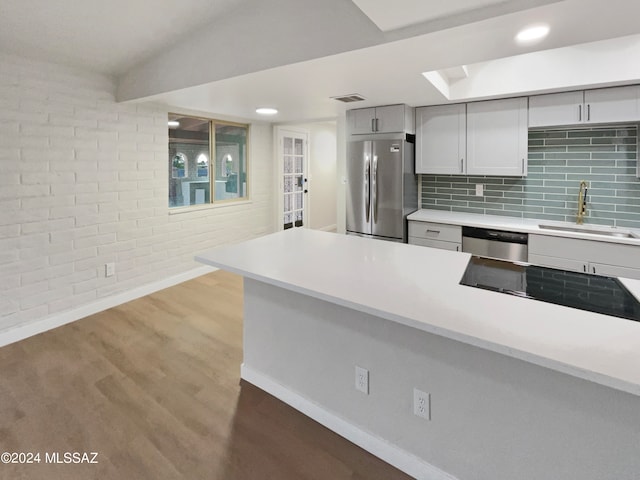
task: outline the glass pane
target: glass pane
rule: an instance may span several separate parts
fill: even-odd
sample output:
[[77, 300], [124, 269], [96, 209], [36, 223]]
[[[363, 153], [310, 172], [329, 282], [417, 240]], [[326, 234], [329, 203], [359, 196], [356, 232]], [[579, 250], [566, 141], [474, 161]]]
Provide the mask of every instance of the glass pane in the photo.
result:
[[293, 177], [289, 176], [285, 176], [284, 181], [284, 192], [288, 193], [293, 191]]
[[295, 155], [303, 155], [303, 140], [301, 139], [295, 139]]
[[303, 171], [303, 157], [296, 157], [295, 160], [295, 173], [302, 173]]
[[201, 177], [208, 178], [209, 160], [208, 155], [201, 153], [196, 160], [197, 168], [197, 177]]
[[229, 125], [216, 123], [214, 127], [215, 131], [215, 200], [226, 200], [247, 197], [247, 160], [246, 156], [247, 148], [247, 125]]
[[290, 156], [285, 156], [284, 161], [284, 173], [293, 173], [293, 158]]
[[169, 121], [169, 194], [169, 207], [178, 207], [206, 203], [210, 202], [209, 163], [210, 146], [209, 131], [209, 120], [205, 119], [169, 114]]
[[284, 144], [283, 146], [285, 155], [289, 155], [293, 154], [293, 139], [290, 137], [285, 137], [284, 140]]

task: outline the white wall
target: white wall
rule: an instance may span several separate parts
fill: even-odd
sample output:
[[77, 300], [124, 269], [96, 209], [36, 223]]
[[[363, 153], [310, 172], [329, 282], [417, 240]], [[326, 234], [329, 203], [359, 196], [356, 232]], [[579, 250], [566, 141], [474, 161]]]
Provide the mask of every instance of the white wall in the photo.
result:
[[337, 197], [337, 134], [335, 121], [302, 124], [296, 124], [293, 128], [306, 130], [309, 134], [309, 206], [310, 228], [317, 229], [331, 230], [336, 227]]
[[346, 147], [347, 143], [346, 136], [346, 115], [341, 115], [337, 121], [337, 208], [337, 233], [346, 233]]
[[[63, 312], [195, 268], [193, 254], [222, 244], [251, 238], [274, 231], [273, 192], [272, 129], [269, 124], [252, 124], [250, 131], [251, 202], [239, 205], [211, 208], [173, 215], [169, 215], [167, 165], [168, 147], [166, 107], [114, 103], [115, 83], [111, 78], [51, 64], [29, 61], [14, 56], [0, 55], [0, 332]], [[104, 278], [105, 262], [115, 262], [116, 276]]]

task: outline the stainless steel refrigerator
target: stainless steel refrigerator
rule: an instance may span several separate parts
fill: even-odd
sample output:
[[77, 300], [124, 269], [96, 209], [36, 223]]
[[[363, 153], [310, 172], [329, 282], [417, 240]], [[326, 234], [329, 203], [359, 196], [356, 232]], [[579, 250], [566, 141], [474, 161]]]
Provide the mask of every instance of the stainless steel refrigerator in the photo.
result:
[[417, 210], [417, 182], [414, 163], [414, 145], [412, 136], [404, 135], [396, 138], [373, 139], [353, 140], [347, 144], [346, 234], [352, 234], [400, 242], [407, 242], [407, 215]]

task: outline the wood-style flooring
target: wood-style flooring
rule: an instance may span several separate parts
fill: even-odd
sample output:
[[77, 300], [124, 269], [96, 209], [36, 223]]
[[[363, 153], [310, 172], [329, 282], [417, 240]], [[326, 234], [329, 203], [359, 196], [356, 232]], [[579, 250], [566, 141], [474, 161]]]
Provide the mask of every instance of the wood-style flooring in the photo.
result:
[[[40, 453], [40, 464], [0, 464], [0, 479], [57, 480], [121, 479], [304, 480], [409, 480], [405, 475], [252, 385], [240, 381], [239, 374], [242, 357], [242, 278], [220, 270], [0, 349], [0, 452]], [[63, 463], [65, 452], [98, 452], [97, 464], [45, 463], [45, 454], [57, 453]]]

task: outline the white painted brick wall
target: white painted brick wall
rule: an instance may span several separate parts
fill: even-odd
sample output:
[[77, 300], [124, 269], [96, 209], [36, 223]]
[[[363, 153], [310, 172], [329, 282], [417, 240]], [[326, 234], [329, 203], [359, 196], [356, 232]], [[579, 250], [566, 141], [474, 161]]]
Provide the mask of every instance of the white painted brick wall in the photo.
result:
[[[252, 202], [246, 204], [204, 209], [170, 216], [168, 207], [167, 148], [167, 108], [141, 104], [118, 104], [114, 102], [115, 83], [110, 77], [51, 64], [0, 54], [0, 229], [0, 331], [31, 322], [195, 268], [193, 255], [215, 246], [263, 235], [275, 230], [272, 147], [272, 128], [266, 124], [253, 124], [250, 129]], [[116, 276], [104, 278], [105, 262], [116, 262]]]

